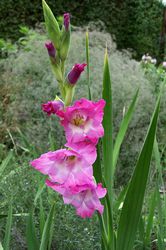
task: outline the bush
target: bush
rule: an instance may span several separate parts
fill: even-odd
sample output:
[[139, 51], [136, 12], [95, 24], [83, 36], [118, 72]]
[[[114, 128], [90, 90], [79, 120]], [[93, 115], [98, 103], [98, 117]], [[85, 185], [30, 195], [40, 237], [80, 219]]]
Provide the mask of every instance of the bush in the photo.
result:
[[[142, 0], [138, 1], [132, 0], [128, 0], [122, 1], [118, 0], [100, 0], [90, 1], [86, 0], [82, 1], [64, 1], [56, 0], [58, 1], [48, 0], [47, 2], [50, 6], [56, 16], [62, 15], [66, 11], [71, 13], [72, 17], [72, 24], [79, 26], [85, 25], [91, 21], [103, 21], [108, 31], [116, 37], [118, 48], [131, 48], [135, 50], [138, 58], [144, 53], [148, 52], [157, 57], [158, 55], [159, 43], [163, 8], [160, 1], [148, 0], [150, 1]], [[22, 1], [7, 0], [9, 1], [2, 0], [0, 3], [0, 25], [1, 35], [4, 38], [18, 38], [20, 35], [18, 31], [18, 26], [21, 25], [35, 26], [36, 23], [43, 21], [43, 17], [41, 1], [36, 0], [32, 1], [20, 0]]]

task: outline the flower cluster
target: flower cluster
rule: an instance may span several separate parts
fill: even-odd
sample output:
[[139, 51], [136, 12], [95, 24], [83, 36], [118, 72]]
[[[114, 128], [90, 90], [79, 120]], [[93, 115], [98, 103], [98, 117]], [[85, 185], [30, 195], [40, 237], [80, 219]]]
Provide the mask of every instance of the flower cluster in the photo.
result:
[[106, 195], [106, 189], [102, 187], [101, 183], [97, 184], [93, 175], [93, 166], [92, 166], [96, 159], [96, 145], [98, 142], [99, 138], [103, 136], [104, 132], [102, 125], [103, 111], [106, 102], [102, 99], [97, 102], [90, 101], [83, 98], [74, 103], [73, 106], [64, 107], [63, 103], [60, 104], [60, 101], [53, 101], [42, 105], [43, 110], [49, 115], [52, 114], [56, 114], [60, 119], [60, 124], [64, 127], [67, 143], [65, 144], [66, 148], [64, 149], [60, 149], [56, 151], [43, 154], [37, 159], [31, 161], [31, 165], [37, 170], [50, 178], [46, 180], [46, 185], [50, 187], [62, 195], [65, 204], [71, 204], [76, 208], [77, 214], [83, 218], [87, 217], [91, 217], [95, 210], [98, 210], [101, 214], [103, 211], [103, 205], [101, 204], [99, 199]]
[[142, 63], [146, 64], [149, 63], [154, 64], [154, 66], [157, 62], [156, 58], [152, 58], [149, 54], [146, 54], [142, 56]]

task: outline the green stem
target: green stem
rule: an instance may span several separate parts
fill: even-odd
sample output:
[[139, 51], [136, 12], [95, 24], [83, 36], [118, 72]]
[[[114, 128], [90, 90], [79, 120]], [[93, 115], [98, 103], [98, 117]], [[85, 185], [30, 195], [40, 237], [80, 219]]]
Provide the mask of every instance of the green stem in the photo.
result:
[[63, 81], [64, 83], [64, 79], [65, 67], [65, 61], [63, 61], [65, 60], [61, 61], [61, 68]]
[[75, 90], [75, 87], [71, 86], [70, 86], [66, 88], [65, 102], [65, 106], [69, 106], [72, 102]]

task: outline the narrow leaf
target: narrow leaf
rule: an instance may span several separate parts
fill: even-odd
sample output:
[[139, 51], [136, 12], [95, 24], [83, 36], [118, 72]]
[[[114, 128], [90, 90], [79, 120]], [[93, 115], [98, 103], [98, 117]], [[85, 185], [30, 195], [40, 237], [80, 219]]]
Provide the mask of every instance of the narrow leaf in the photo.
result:
[[35, 225], [34, 222], [34, 218], [32, 210], [29, 214], [27, 221], [26, 236], [28, 250], [38, 250], [39, 248], [39, 244], [38, 239], [36, 235]]
[[164, 238], [165, 238], [165, 234], [164, 233], [165, 230], [164, 226], [165, 228], [164, 217], [163, 219], [164, 215], [162, 207], [162, 203], [159, 190], [159, 186], [158, 185], [157, 196], [157, 200], [158, 216], [158, 222], [159, 220], [158, 227], [158, 248], [162, 250], [165, 250], [164, 245], [165, 245]]
[[116, 138], [114, 147], [113, 156], [113, 172], [115, 172], [115, 168], [116, 168], [117, 161], [119, 154], [120, 148], [125, 136], [127, 130], [132, 117], [135, 109], [136, 102], [138, 95], [138, 89], [133, 99], [126, 114], [125, 115], [120, 126], [120, 128]]
[[0, 175], [1, 177], [5, 169], [8, 165], [11, 159], [12, 159], [13, 154], [11, 151], [7, 156], [2, 162], [0, 166]]
[[159, 110], [160, 100], [159, 96], [156, 106], [146, 138], [138, 159], [128, 190], [125, 199], [119, 222], [117, 236], [117, 250], [132, 250], [141, 214], [145, 192], [148, 176], [150, 168], [150, 164], [152, 153], [155, 136], [158, 116]]
[[46, 0], [42, 0], [44, 16], [45, 20], [46, 28], [50, 39], [53, 43], [56, 49], [59, 49], [60, 43], [60, 32], [59, 25], [53, 14], [51, 10], [45, 1]]
[[43, 179], [40, 183], [39, 187], [34, 200], [34, 204], [36, 207], [37, 201], [40, 197], [42, 193], [46, 187], [45, 183], [43, 183]]
[[87, 30], [86, 32], [86, 56], [87, 70], [87, 76], [88, 88], [88, 92], [89, 100], [91, 100], [91, 96], [90, 83], [90, 68], [89, 53], [89, 35]]
[[127, 184], [122, 190], [119, 195], [115, 202], [114, 203], [114, 211], [117, 211], [122, 204], [123, 206], [123, 204], [125, 197], [129, 184]]
[[143, 218], [141, 215], [138, 228], [139, 229], [139, 233], [141, 241], [144, 242], [145, 236], [145, 223]]
[[105, 185], [107, 189], [107, 209], [104, 210], [104, 214], [103, 216], [106, 229], [108, 233], [108, 237], [109, 247], [112, 250], [114, 250], [114, 246], [115, 242], [114, 241], [113, 220], [113, 167], [113, 135], [113, 131], [112, 110], [112, 94], [111, 83], [109, 67], [107, 50], [106, 50], [104, 62], [103, 83], [103, 98], [106, 102], [106, 104], [104, 110], [103, 124], [104, 130], [104, 135], [102, 139], [103, 151], [104, 178], [105, 184]]
[[40, 250], [47, 250], [48, 245], [49, 241], [50, 229], [51, 231], [52, 224], [54, 220], [54, 216], [55, 204], [53, 204], [50, 211], [45, 224], [43, 232], [40, 246]]
[[[156, 163], [157, 179], [157, 203], [159, 222], [158, 239], [158, 246], [160, 250], [162, 246], [164, 250], [164, 241], [166, 237], [166, 223], [165, 225], [166, 219], [166, 197], [165, 193], [163, 193], [163, 197], [161, 196], [160, 198], [160, 194], [159, 190], [161, 187], [165, 187], [165, 183], [163, 179], [163, 173], [161, 161], [161, 156], [159, 150], [159, 148], [156, 137], [155, 139], [154, 146], [154, 154]], [[163, 205], [163, 209], [162, 206], [162, 204]], [[161, 201], [162, 200], [163, 198], [163, 201]], [[163, 204], [161, 203], [163, 202]]]
[[145, 245], [148, 245], [150, 242], [150, 238], [153, 225], [153, 219], [155, 211], [156, 203], [156, 189], [152, 194], [150, 201], [149, 215], [148, 216], [146, 229], [145, 240]]
[[40, 210], [39, 214], [40, 226], [40, 232], [41, 238], [43, 233], [45, 222], [45, 214], [42, 201], [42, 199], [40, 196]]
[[3, 246], [5, 250], [9, 250], [10, 248], [10, 241], [11, 235], [12, 219], [12, 205], [10, 205], [8, 213], [7, 222], [6, 224], [5, 235]]
[[113, 130], [112, 111], [112, 94], [111, 83], [109, 67], [107, 50], [106, 50], [104, 62], [103, 82], [103, 98], [106, 102], [106, 104], [104, 110], [103, 124], [104, 130], [104, 135], [102, 140], [103, 144], [103, 154], [104, 172], [104, 176], [106, 184], [106, 186], [108, 190], [109, 198], [112, 193], [113, 179]]

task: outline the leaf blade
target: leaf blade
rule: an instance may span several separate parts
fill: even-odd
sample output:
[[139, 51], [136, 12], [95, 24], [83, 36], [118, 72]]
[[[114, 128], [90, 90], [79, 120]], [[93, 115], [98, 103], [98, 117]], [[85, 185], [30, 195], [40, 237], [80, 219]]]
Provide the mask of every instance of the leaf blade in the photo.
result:
[[48, 246], [49, 242], [49, 238], [50, 230], [52, 226], [54, 214], [55, 206], [55, 204], [53, 204], [51, 208], [45, 224], [43, 231], [41, 242], [40, 247], [39, 249], [42, 250], [46, 250]]
[[86, 44], [85, 42], [86, 46], [86, 56], [87, 70], [87, 76], [88, 88], [88, 92], [89, 100], [91, 100], [91, 96], [90, 83], [90, 62], [89, 57], [90, 59], [89, 52], [89, 35], [87, 30], [86, 33]]
[[160, 103], [160, 95], [159, 97], [151, 121], [148, 132], [139, 157], [132, 177], [125, 199], [120, 218], [117, 235], [117, 250], [131, 250], [133, 246], [136, 233], [141, 213], [146, 186], [149, 172], [150, 168], [150, 162], [152, 153], [156, 130]]
[[13, 153], [12, 150], [2, 162], [0, 166], [0, 175], [1, 177], [5, 169], [9, 163], [13, 156]]
[[106, 49], [104, 63], [103, 82], [103, 98], [106, 102], [106, 104], [104, 110], [103, 125], [104, 131], [104, 135], [102, 139], [103, 149], [103, 156], [104, 172], [104, 176], [109, 195], [109, 200], [112, 193], [113, 179], [113, 168], [112, 170], [113, 162], [113, 137], [112, 139], [113, 131], [112, 111], [112, 96], [111, 81], [109, 67], [107, 50]]
[[46, 27], [50, 40], [52, 41], [56, 49], [59, 49], [60, 43], [60, 32], [59, 25], [50, 8], [45, 1], [46, 0], [42, 0], [42, 3], [44, 15]]
[[115, 141], [113, 153], [113, 172], [115, 172], [115, 170], [117, 162], [120, 149], [122, 143], [124, 138], [130, 122], [135, 109], [137, 99], [139, 90], [137, 90], [127, 112], [124, 117], [120, 126], [120, 128]]
[[28, 250], [38, 250], [39, 248], [38, 237], [37, 239], [36, 233], [34, 221], [33, 211], [32, 210], [29, 214], [28, 218], [27, 219], [26, 234], [26, 238]]
[[10, 241], [11, 235], [12, 219], [12, 209], [13, 211], [12, 205], [10, 205], [8, 213], [7, 222], [6, 224], [5, 235], [3, 246], [5, 250], [9, 250], [10, 248]]

